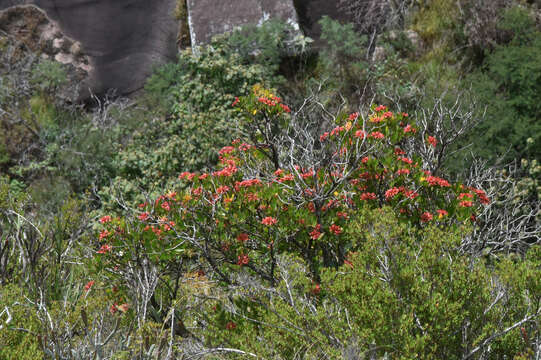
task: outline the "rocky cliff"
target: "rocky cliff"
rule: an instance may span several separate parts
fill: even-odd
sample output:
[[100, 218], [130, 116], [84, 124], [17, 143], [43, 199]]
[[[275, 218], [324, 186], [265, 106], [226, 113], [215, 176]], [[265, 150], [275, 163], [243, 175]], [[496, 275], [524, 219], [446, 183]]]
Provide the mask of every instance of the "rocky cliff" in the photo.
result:
[[[179, 20], [175, 15], [175, 9], [181, 0], [5, 0], [0, 0], [0, 10], [23, 4], [32, 4], [43, 10], [53, 23], [57, 24], [67, 38], [70, 38], [82, 46], [82, 50], [88, 57], [88, 79], [83, 85], [83, 97], [88, 96], [89, 91], [99, 94], [115, 88], [123, 95], [132, 93], [140, 89], [155, 65], [174, 59], [178, 49]], [[187, 15], [192, 45], [199, 45], [208, 41], [213, 35], [227, 31], [247, 23], [259, 23], [271, 18], [278, 18], [296, 24], [300, 23], [307, 35], [313, 37], [318, 37], [319, 33], [317, 22], [324, 14], [340, 19], [345, 17], [338, 9], [337, 1], [319, 0], [186, 0]], [[62, 62], [70, 62], [74, 57], [68, 50], [55, 57]]]
[[174, 59], [176, 52], [176, 38], [178, 26], [174, 16], [175, 0], [40, 0], [26, 1], [0, 0], [0, 10], [16, 5], [31, 3], [44, 10], [48, 17], [59, 25], [65, 35], [79, 42], [84, 52], [89, 58], [91, 71], [87, 84], [94, 93], [102, 93], [112, 88], [117, 89], [125, 95], [139, 90], [155, 64]]

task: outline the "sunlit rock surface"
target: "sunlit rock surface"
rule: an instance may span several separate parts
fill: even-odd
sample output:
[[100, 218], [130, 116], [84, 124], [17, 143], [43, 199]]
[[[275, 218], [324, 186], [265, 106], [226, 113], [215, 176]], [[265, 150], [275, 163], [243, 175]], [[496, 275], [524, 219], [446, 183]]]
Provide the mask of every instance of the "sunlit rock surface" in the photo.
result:
[[246, 24], [258, 24], [270, 19], [280, 19], [290, 23], [298, 28], [298, 20], [296, 11], [292, 0], [237, 0], [233, 1], [229, 0], [220, 1], [214, 0], [188, 0], [188, 9], [191, 41], [192, 45], [200, 45], [208, 42], [212, 36], [230, 31], [237, 27]]

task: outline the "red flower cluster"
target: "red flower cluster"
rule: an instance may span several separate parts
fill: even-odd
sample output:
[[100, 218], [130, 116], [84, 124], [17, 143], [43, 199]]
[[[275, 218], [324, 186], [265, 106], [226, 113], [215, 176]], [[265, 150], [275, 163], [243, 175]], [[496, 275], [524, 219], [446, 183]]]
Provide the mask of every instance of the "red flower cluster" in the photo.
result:
[[344, 131], [346, 129], [342, 126], [339, 126], [335, 127], [335, 128], [331, 130], [330, 135], [331, 136], [333, 136], [339, 134], [339, 133]]
[[363, 200], [376, 200], [377, 198], [376, 194], [374, 193], [365, 192], [360, 194], [360, 199]]
[[218, 194], [222, 194], [227, 192], [231, 189], [228, 186], [224, 185], [225, 186], [221, 186], [216, 189], [216, 193]]
[[249, 240], [249, 235], [245, 233], [241, 233], [237, 236], [237, 240], [242, 243], [247, 242], [245, 241]]
[[293, 174], [288, 174], [279, 179], [277, 179], [277, 182], [282, 183], [287, 181], [291, 181], [295, 179], [294, 178]]
[[388, 201], [393, 198], [401, 192], [399, 188], [395, 187], [388, 189], [385, 193], [385, 199]]
[[96, 282], [92, 280], [90, 281], [85, 285], [84, 289], [85, 291], [89, 291], [94, 284]]
[[106, 244], [102, 245], [100, 249], [96, 252], [99, 254], [104, 254], [108, 252], [112, 249], [110, 245]]
[[415, 133], [416, 131], [415, 127], [414, 129], [410, 124], [407, 124], [404, 128], [404, 130], [403, 128], [404, 133]]
[[223, 155], [228, 154], [234, 151], [236, 149], [232, 146], [225, 146], [219, 151], [219, 155]]
[[339, 226], [335, 224], [332, 224], [329, 228], [329, 230], [330, 232], [335, 234], [336, 235], [340, 235], [343, 231], [343, 229]]
[[164, 210], [169, 211], [170, 211], [170, 206], [169, 202], [165, 201], [161, 203], [161, 206]]
[[265, 97], [260, 97], [258, 98], [258, 102], [262, 103], [268, 106], [275, 107], [273, 106], [279, 105], [282, 109], [284, 111], [289, 114], [291, 111], [289, 107], [281, 102], [281, 98], [273, 96], [270, 99]]
[[434, 147], [436, 147], [437, 143], [437, 142], [436, 138], [432, 136], [428, 136], [427, 141]]
[[239, 192], [240, 188], [246, 188], [257, 185], [261, 185], [262, 183], [260, 179], [254, 178], [255, 179], [244, 180], [240, 182], [238, 180], [235, 184], [235, 190]]
[[277, 223], [277, 219], [276, 219], [272, 217], [266, 217], [262, 219], [261, 222], [263, 225], [270, 226], [275, 225]]
[[105, 230], [104, 230], [100, 232], [99, 236], [99, 240], [102, 240], [112, 234], [109, 231]]
[[428, 176], [426, 179], [426, 180], [431, 186], [435, 186], [437, 185], [441, 187], [449, 187], [451, 186], [449, 182], [446, 180], [438, 177], [432, 176]]
[[448, 212], [447, 211], [442, 209], [439, 209], [435, 211], [438, 213], [438, 217], [441, 218], [448, 215]]
[[180, 174], [178, 178], [181, 179], [181, 180], [186, 178], [187, 180], [192, 181], [195, 176], [197, 175], [196, 173], [184, 172]]
[[387, 201], [389, 201], [397, 195], [401, 193], [407, 198], [412, 199], [414, 199], [419, 196], [419, 194], [413, 190], [408, 189], [402, 186], [398, 187], [394, 187], [389, 189], [385, 192], [385, 197]]
[[238, 257], [237, 265], [241, 266], [246, 265], [249, 263], [250, 259], [247, 255], [243, 254], [239, 254]]
[[311, 239], [315, 240], [319, 239], [319, 238], [321, 235], [322, 234], [320, 230], [321, 230], [321, 225], [319, 224], [317, 224], [314, 229], [314, 230], [311, 231], [310, 234]]
[[396, 174], [399, 176], [404, 175], [408, 175], [410, 174], [410, 170], [408, 169], [400, 169], [398, 170], [397, 170]]
[[216, 177], [222, 176], [226, 177], [230, 177], [235, 174], [238, 170], [236, 166], [232, 164], [233, 165], [228, 165], [228, 166], [220, 170], [213, 172], [212, 175]]
[[149, 216], [148, 212], [144, 212], [142, 213], [137, 217], [142, 221], [146, 221], [149, 217]]
[[110, 222], [112, 220], [111, 216], [107, 215], [102, 217], [99, 220], [100, 223], [104, 224]]
[[486, 205], [490, 203], [490, 199], [489, 199], [484, 191], [480, 189], [471, 188], [471, 190], [475, 192], [477, 195], [481, 203]]
[[364, 139], [366, 136], [366, 132], [362, 130], [357, 130], [354, 135], [357, 138]]
[[413, 162], [412, 160], [406, 157], [403, 157], [399, 158], [399, 160], [407, 164], [412, 164]]
[[433, 219], [433, 215], [429, 212], [425, 212], [423, 213], [422, 213], [420, 218], [421, 222], [428, 222], [432, 220]]

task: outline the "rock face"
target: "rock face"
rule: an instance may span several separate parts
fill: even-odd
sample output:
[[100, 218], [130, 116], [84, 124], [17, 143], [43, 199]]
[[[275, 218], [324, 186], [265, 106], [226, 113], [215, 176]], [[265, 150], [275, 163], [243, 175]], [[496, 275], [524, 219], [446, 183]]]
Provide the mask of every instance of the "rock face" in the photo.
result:
[[17, 71], [17, 63], [22, 63], [24, 57], [28, 58], [26, 62], [37, 62], [39, 58], [55, 60], [65, 65], [66, 74], [69, 83], [74, 85], [61, 90], [59, 96], [71, 101], [77, 100], [77, 85], [86, 82], [91, 69], [89, 58], [82, 52], [80, 43], [66, 36], [62, 32], [57, 23], [50, 20], [43, 11], [32, 5], [24, 5], [22, 6], [14, 6], [0, 13], [0, 37], [1, 49], [0, 58], [3, 63], [0, 66], [0, 72], [5, 71]]
[[[174, 18], [175, 0], [22, 0], [0, 0], [0, 10], [16, 5], [32, 3], [44, 10], [48, 17], [59, 24], [63, 32], [69, 37], [79, 42], [81, 50], [89, 56], [91, 70], [88, 85], [91, 91], [98, 94], [103, 93], [112, 88], [117, 89], [123, 94], [129, 94], [141, 88], [146, 78], [151, 72], [154, 65], [174, 59], [177, 51], [176, 40], [178, 25]], [[65, 55], [61, 55], [57, 60], [68, 61]], [[74, 52], [78, 50], [75, 45]]]
[[[44, 10], [50, 20], [58, 25], [65, 36], [54, 40], [53, 46], [60, 50], [53, 56], [58, 62], [78, 64], [90, 73], [87, 80], [81, 87], [84, 91], [81, 98], [89, 97], [90, 93], [102, 94], [112, 88], [117, 89], [120, 94], [127, 95], [140, 89], [155, 65], [174, 60], [177, 52], [177, 36], [179, 32], [179, 19], [175, 19], [175, 9], [179, 0], [0, 0], [0, 11], [17, 5], [32, 4]], [[208, 42], [212, 36], [229, 31], [238, 26], [249, 23], [256, 24], [272, 18], [279, 18], [296, 26], [300, 25], [308, 36], [317, 39], [321, 31], [318, 21], [324, 14], [341, 21], [350, 21], [349, 16], [339, 9], [338, 0], [186, 0], [190, 36], [192, 45], [199, 45]], [[78, 56], [81, 52], [88, 56], [88, 64], [79, 62]]]
[[272, 18], [277, 18], [283, 20], [292, 24], [298, 28], [298, 20], [296, 11], [294, 6], [292, 0], [187, 0], [191, 41], [192, 45], [200, 45], [207, 42], [215, 35], [230, 31], [237, 27], [246, 24], [258, 24]]
[[299, 17], [301, 26], [306, 35], [316, 40], [321, 36], [321, 27], [317, 22], [324, 16], [328, 16], [343, 23], [353, 22], [353, 17], [340, 8], [339, 4], [339, 0], [296, 0], [294, 1]]

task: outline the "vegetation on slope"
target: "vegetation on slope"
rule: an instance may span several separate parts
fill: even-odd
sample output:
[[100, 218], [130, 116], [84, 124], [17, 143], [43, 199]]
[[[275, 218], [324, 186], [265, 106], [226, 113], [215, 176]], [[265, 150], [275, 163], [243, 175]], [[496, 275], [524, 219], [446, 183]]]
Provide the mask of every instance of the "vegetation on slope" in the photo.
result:
[[374, 358], [469, 359], [538, 359], [541, 349], [541, 249], [539, 103], [541, 69], [537, 61], [541, 46], [537, 4], [512, 0], [344, 1], [340, 3], [354, 15], [355, 24], [341, 24], [328, 18], [321, 19], [322, 41], [316, 52], [310, 40], [275, 22], [245, 28], [217, 38], [208, 46], [179, 54], [177, 62], [159, 67], [148, 81], [143, 95], [136, 99], [102, 98], [94, 108], [81, 108], [62, 99], [65, 69], [0, 33], [0, 109], [0, 359], [78, 358], [109, 359], [223, 358], [304, 359]]

